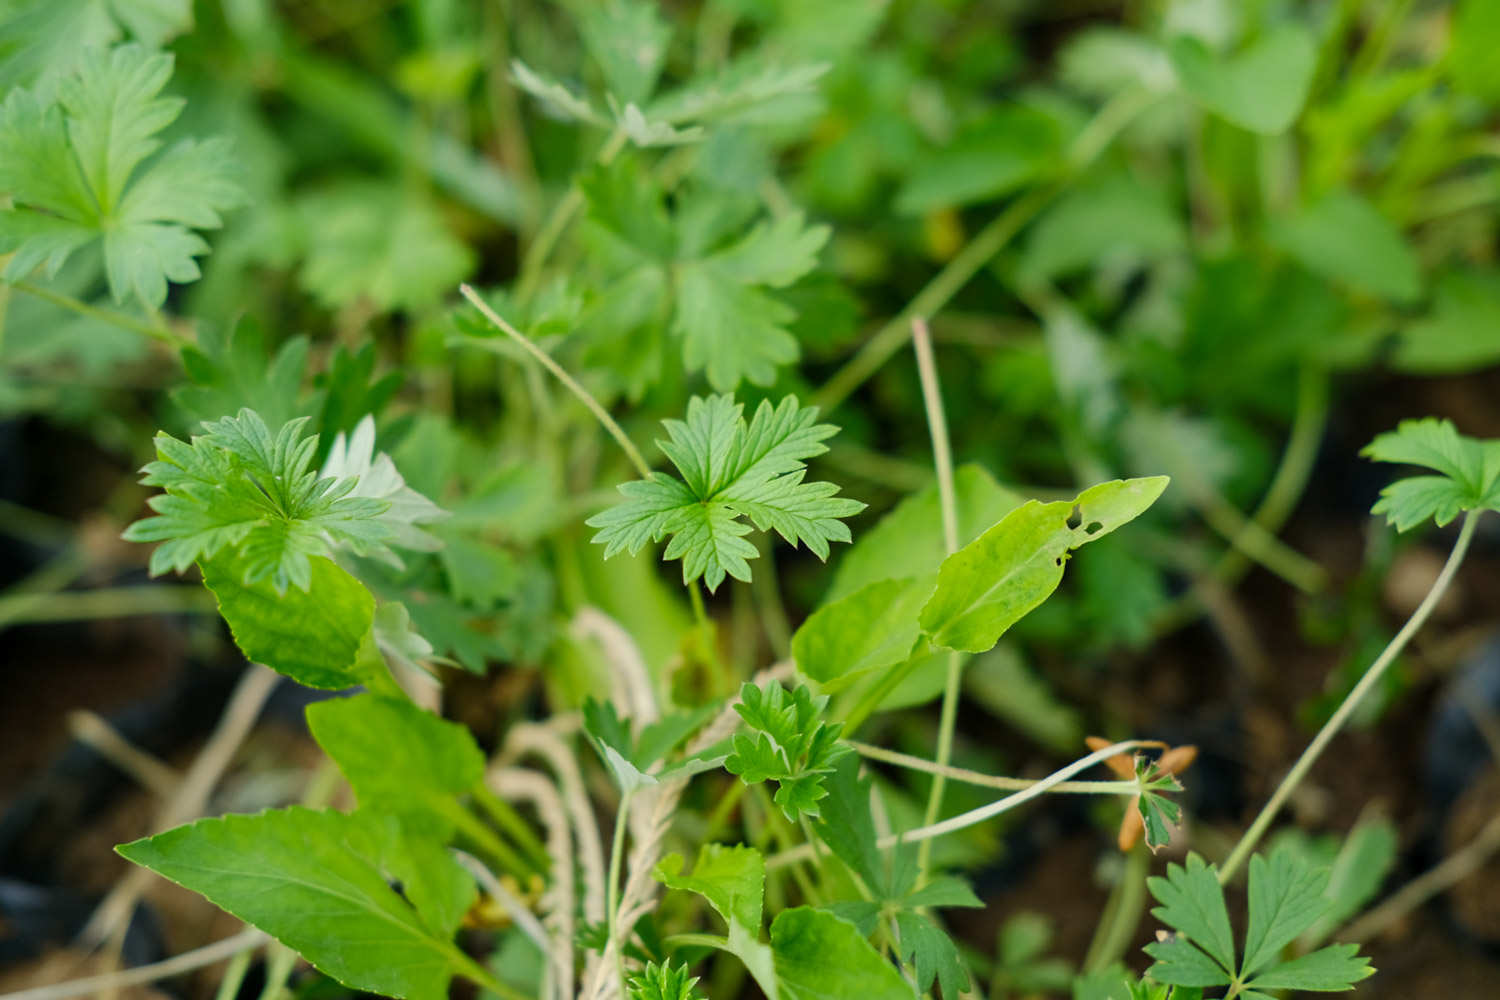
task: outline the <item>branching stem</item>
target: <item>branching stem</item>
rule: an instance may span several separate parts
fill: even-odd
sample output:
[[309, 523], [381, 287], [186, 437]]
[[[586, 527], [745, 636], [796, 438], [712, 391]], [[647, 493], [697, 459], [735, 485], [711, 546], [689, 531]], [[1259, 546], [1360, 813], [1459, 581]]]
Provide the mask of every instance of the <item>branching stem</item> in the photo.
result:
[[163, 325], [157, 325], [114, 311], [93, 306], [74, 297], [23, 280], [9, 283], [12, 288], [89, 318], [104, 322], [180, 349], [191, 346], [191, 342]]

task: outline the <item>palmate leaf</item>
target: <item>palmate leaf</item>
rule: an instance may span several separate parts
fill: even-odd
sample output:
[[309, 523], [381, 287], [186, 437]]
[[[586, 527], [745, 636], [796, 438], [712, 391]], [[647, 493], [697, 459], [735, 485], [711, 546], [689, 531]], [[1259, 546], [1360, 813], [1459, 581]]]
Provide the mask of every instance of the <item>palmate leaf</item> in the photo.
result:
[[699, 978], [690, 976], [689, 967], [666, 962], [659, 965], [653, 962], [648, 964], [641, 972], [630, 976], [626, 983], [629, 1000], [703, 1000], [703, 995], [695, 988]]
[[750, 732], [736, 733], [732, 741], [733, 750], [723, 765], [748, 785], [774, 779], [779, 786], [773, 800], [794, 824], [803, 816], [817, 818], [820, 813], [820, 801], [827, 793], [824, 780], [848, 748], [837, 743], [842, 724], [821, 721], [828, 700], [826, 696], [814, 696], [804, 684], [791, 692], [774, 681], [763, 688], [747, 683], [742, 687], [740, 701], [734, 706]]
[[1500, 510], [1500, 441], [1475, 439], [1459, 433], [1451, 421], [1429, 418], [1400, 422], [1396, 431], [1380, 435], [1360, 453], [1376, 461], [1422, 466], [1437, 471], [1441, 475], [1404, 477], [1385, 488], [1372, 513], [1383, 514], [1398, 531], [1406, 531], [1430, 517], [1440, 526], [1450, 523], [1460, 512], [1483, 509]]
[[391, 506], [386, 500], [349, 495], [359, 486], [356, 478], [333, 479], [319, 476], [309, 467], [318, 439], [301, 436], [305, 418], [289, 421], [273, 434], [255, 411], [244, 409], [238, 415], [204, 424], [205, 433], [185, 443], [161, 432], [156, 439], [158, 460], [146, 465], [142, 482], [165, 490], [148, 502], [155, 514], [128, 527], [126, 540], [163, 543], [151, 554], [151, 574], [184, 570], [195, 561], [212, 558], [225, 549], [233, 549], [243, 584], [251, 585], [268, 579], [279, 593], [291, 585], [308, 591], [311, 580], [311, 557], [330, 557], [340, 547], [365, 556], [395, 557], [386, 544], [392, 533], [379, 519]]
[[1320, 919], [1331, 903], [1323, 895], [1328, 879], [1326, 871], [1310, 869], [1294, 850], [1278, 849], [1270, 858], [1252, 857], [1249, 873], [1249, 916], [1242, 961], [1238, 960], [1223, 893], [1215, 870], [1194, 853], [1188, 857], [1186, 866], [1169, 865], [1167, 876], [1148, 879], [1148, 887], [1161, 905], [1151, 912], [1176, 933], [1145, 948], [1155, 961], [1146, 974], [1156, 982], [1184, 987], [1238, 986], [1239, 996], [1263, 996], [1271, 990], [1294, 989], [1322, 992], [1344, 991], [1373, 973], [1366, 958], [1358, 956], [1356, 944], [1333, 945], [1300, 957], [1283, 960], [1283, 949]]
[[53, 275], [74, 251], [95, 242], [102, 243], [106, 275], [115, 302], [133, 298], [154, 309], [166, 299], [167, 283], [194, 281], [200, 274], [195, 258], [209, 251], [207, 245], [193, 230], [219, 227], [220, 213], [242, 202], [231, 150], [224, 139], [185, 140], [153, 158], [162, 144], [157, 135], [179, 115], [183, 101], [159, 96], [172, 74], [173, 58], [133, 43], [94, 53], [58, 84], [55, 104], [31, 90], [15, 89], [0, 107], [0, 190], [12, 196], [13, 208], [0, 213], [0, 253], [14, 252], [3, 273], [14, 281], [39, 268]]
[[865, 504], [837, 496], [834, 484], [804, 481], [806, 459], [827, 451], [823, 441], [837, 431], [834, 426], [816, 423], [817, 409], [801, 407], [793, 396], [774, 407], [764, 400], [747, 425], [740, 406], [729, 395], [691, 399], [686, 421], [665, 421], [670, 440], [658, 443], [683, 478], [677, 479], [662, 473], [620, 486], [625, 502], [591, 517], [587, 524], [600, 529], [593, 540], [606, 546], [606, 559], [624, 549], [634, 554], [648, 543], [671, 537], [663, 558], [682, 560], [684, 584], [702, 577], [711, 592], [729, 575], [746, 582], [752, 578], [749, 563], [759, 553], [745, 537], [753, 525], [763, 531], [774, 530], [792, 545], [802, 544], [825, 560], [830, 542], [851, 540], [843, 519], [861, 511]]

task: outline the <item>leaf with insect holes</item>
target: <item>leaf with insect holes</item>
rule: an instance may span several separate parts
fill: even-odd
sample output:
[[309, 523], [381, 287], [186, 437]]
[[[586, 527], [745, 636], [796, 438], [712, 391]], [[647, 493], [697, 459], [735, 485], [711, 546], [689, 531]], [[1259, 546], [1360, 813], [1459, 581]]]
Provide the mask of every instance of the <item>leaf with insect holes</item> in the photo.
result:
[[358, 486], [358, 479], [321, 477], [309, 467], [318, 439], [301, 435], [306, 418], [289, 421], [273, 434], [256, 412], [243, 408], [238, 415], [203, 424], [205, 432], [185, 443], [162, 432], [156, 438], [158, 460], [145, 466], [142, 482], [165, 490], [148, 502], [156, 515], [136, 522], [123, 535], [129, 541], [162, 542], [151, 556], [151, 575], [184, 570], [195, 561], [210, 558], [227, 549], [234, 552], [246, 586], [268, 579], [279, 593], [294, 585], [305, 592], [310, 587], [312, 557], [330, 558], [341, 548], [361, 555], [396, 558], [388, 546], [392, 531], [379, 519], [391, 506], [386, 500], [352, 495]]
[[1406, 531], [1430, 517], [1440, 526], [1450, 523], [1460, 512], [1475, 510], [1500, 510], [1500, 440], [1480, 440], [1460, 434], [1450, 420], [1427, 418], [1400, 422], [1396, 431], [1379, 435], [1360, 454], [1376, 461], [1422, 466], [1437, 471], [1441, 475], [1405, 477], [1385, 487], [1371, 512], [1384, 515], [1398, 531]]
[[1344, 991], [1373, 973], [1366, 958], [1358, 957], [1356, 944], [1334, 945], [1291, 960], [1282, 960], [1282, 949], [1318, 921], [1331, 904], [1324, 896], [1328, 873], [1309, 868], [1295, 851], [1280, 849], [1268, 859], [1255, 855], [1249, 867], [1249, 920], [1246, 928], [1242, 961], [1236, 961], [1236, 948], [1222, 889], [1215, 868], [1190, 853], [1185, 867], [1170, 863], [1166, 877], [1150, 877], [1148, 886], [1160, 905], [1151, 912], [1176, 933], [1146, 946], [1145, 950], [1155, 961], [1146, 974], [1159, 983], [1188, 987], [1231, 986], [1239, 996], [1263, 996], [1273, 990], [1294, 989], [1322, 992]]
[[943, 561], [934, 590], [919, 614], [920, 627], [936, 646], [974, 653], [988, 651], [1013, 624], [1044, 601], [1058, 587], [1069, 552], [1106, 535], [1140, 515], [1160, 496], [1169, 482], [1165, 476], [1102, 483], [1080, 493], [1074, 500], [1043, 503], [1033, 500], [1013, 510], [982, 535]]
[[0, 189], [10, 194], [12, 207], [0, 213], [0, 253], [12, 253], [3, 273], [8, 280], [22, 279], [40, 267], [50, 276], [78, 249], [101, 243], [110, 294], [118, 304], [132, 297], [150, 309], [165, 302], [168, 284], [195, 281], [200, 274], [195, 258], [208, 252], [208, 244], [193, 230], [218, 228], [223, 212], [243, 202], [232, 151], [225, 139], [183, 140], [157, 155], [162, 144], [158, 134], [179, 115], [183, 101], [159, 96], [172, 74], [174, 57], [132, 43], [93, 53], [58, 83], [55, 103], [30, 90], [15, 89], [0, 107]]
[[745, 517], [762, 531], [774, 530], [791, 544], [803, 544], [822, 559], [827, 559], [830, 542], [851, 540], [843, 519], [864, 509], [861, 502], [835, 496], [839, 488], [832, 483], [804, 482], [805, 460], [827, 450], [822, 441], [837, 431], [834, 426], [816, 423], [817, 408], [801, 407], [793, 396], [774, 407], [764, 400], [747, 424], [740, 405], [727, 395], [691, 399], [686, 421], [666, 420], [669, 440], [658, 444], [682, 476], [679, 480], [661, 472], [619, 487], [626, 500], [586, 521], [599, 530], [593, 540], [605, 546], [606, 559], [624, 549], [633, 554], [648, 543], [671, 537], [663, 558], [682, 560], [684, 584], [702, 577], [711, 592], [729, 575], [746, 582], [752, 578], [748, 560], [757, 557], [757, 549], [744, 537], [752, 530]]

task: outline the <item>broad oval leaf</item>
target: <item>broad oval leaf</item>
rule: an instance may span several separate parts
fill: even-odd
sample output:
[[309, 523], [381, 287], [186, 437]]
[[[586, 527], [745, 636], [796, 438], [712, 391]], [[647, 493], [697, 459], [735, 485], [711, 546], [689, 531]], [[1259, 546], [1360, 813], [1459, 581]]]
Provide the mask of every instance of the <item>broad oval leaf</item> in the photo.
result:
[[1197, 101], [1234, 124], [1255, 132], [1270, 134], [1282, 133], [1298, 118], [1305, 103], [1316, 64], [1316, 45], [1305, 27], [1289, 24], [1266, 34], [1243, 51], [1230, 56], [1215, 55], [1201, 40], [1186, 35], [1172, 40], [1167, 52], [1183, 89]]
[[[435, 933], [421, 915], [386, 882], [392, 868], [382, 856], [381, 836], [370, 817], [294, 807], [287, 809], [201, 820], [115, 848], [122, 856], [200, 894], [227, 911], [277, 938], [330, 976], [349, 987], [412, 1000], [444, 1000], [451, 976], [471, 965], [450, 940]], [[444, 853], [423, 857], [424, 866], [456, 863]]]
[[826, 1000], [831, 997], [856, 997], [860, 1000], [912, 1000], [912, 991], [895, 967], [878, 953], [852, 924], [827, 911], [799, 907], [781, 912], [773, 923], [770, 932], [779, 1000]]
[[1082, 492], [1071, 502], [1042, 503], [1030, 500], [943, 563], [935, 590], [920, 614], [920, 626], [936, 645], [967, 652], [983, 652], [993, 647], [1007, 629], [1049, 596], [1059, 585], [1068, 551], [1106, 535], [1145, 511], [1162, 493], [1168, 482], [1167, 476], [1105, 482]]
[[310, 688], [341, 689], [363, 684], [369, 675], [373, 645], [374, 597], [359, 581], [325, 557], [309, 557], [310, 583], [306, 591], [293, 587], [280, 594], [270, 578], [246, 585], [237, 559], [225, 558], [206, 560], [202, 565], [204, 583], [216, 596], [220, 612], [229, 625], [236, 643], [249, 660], [261, 663]]

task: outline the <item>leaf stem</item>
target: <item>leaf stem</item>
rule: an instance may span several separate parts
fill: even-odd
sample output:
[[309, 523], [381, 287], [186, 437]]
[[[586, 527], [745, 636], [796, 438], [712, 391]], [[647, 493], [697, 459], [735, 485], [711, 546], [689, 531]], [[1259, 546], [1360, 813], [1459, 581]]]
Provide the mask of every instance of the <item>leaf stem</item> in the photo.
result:
[[[914, 756], [886, 749], [858, 741], [848, 740], [847, 744], [863, 757], [889, 764], [932, 774], [941, 774], [952, 780], [976, 786], [1012, 791], [1030, 788], [1043, 779], [1029, 779], [992, 775], [959, 767], [945, 766]], [[1053, 785], [1049, 790], [1054, 793], [1136, 795], [1141, 789], [1136, 781], [1115, 780], [1111, 781], [1066, 781]]]
[[190, 341], [172, 331], [164, 325], [158, 326], [115, 311], [92, 306], [74, 297], [51, 290], [28, 281], [10, 282], [10, 286], [25, 293], [76, 313], [165, 343], [177, 349], [182, 349], [191, 346]]
[[[548, 354], [499, 315], [466, 283], [458, 286], [461, 293], [489, 322], [528, 352], [581, 401], [621, 447], [641, 478], [648, 479], [652, 475], [649, 465], [619, 425], [596, 399]], [[472, 338], [467, 342], [480, 346], [495, 347], [481, 338]]]
[[542, 871], [546, 871], [553, 865], [544, 845], [534, 832], [509, 803], [497, 795], [482, 779], [470, 792], [481, 807], [519, 846], [535, 867]]
[[1110, 893], [1103, 915], [1088, 948], [1082, 967], [1084, 973], [1097, 972], [1122, 958], [1137, 927], [1144, 910], [1146, 879], [1149, 869], [1150, 853], [1143, 843], [1138, 842], [1126, 855], [1126, 863]]
[[[540, 283], [543, 267], [568, 225], [583, 203], [584, 197], [581, 189], [575, 179], [538, 231], [536, 238], [528, 248], [523, 258], [515, 290], [517, 300], [524, 303], [534, 294]], [[628, 138], [623, 129], [616, 128], [606, 141], [594, 161], [601, 166], [608, 165], [622, 150]]]
[[[952, 455], [931, 338], [924, 317], [917, 316], [912, 318], [911, 331], [927, 420], [932, 441], [935, 468], [938, 484], [945, 553], [948, 557], [958, 550], [958, 531]], [[948, 653], [945, 682], [941, 705], [936, 758], [938, 769], [934, 771], [924, 815], [924, 825], [932, 825], [940, 815], [945, 788], [947, 768], [951, 759], [963, 660], [957, 651]], [[918, 885], [926, 883], [931, 857], [931, 841], [923, 841], [918, 852]]]
[[203, 587], [196, 585], [142, 585], [57, 593], [44, 590], [24, 591], [0, 597], [0, 629], [22, 623], [41, 623], [119, 618], [144, 615], [193, 613], [212, 614], [217, 610], [212, 597]]
[[[1126, 740], [1100, 749], [1064, 767], [1028, 787], [1004, 798], [939, 822], [908, 831], [886, 835], [877, 840], [877, 848], [887, 849], [906, 843], [919, 842], [969, 827], [988, 820], [1050, 791], [1086, 769], [1112, 756], [1146, 746], [1159, 746], [1158, 741], [1140, 740]], [[812, 856], [811, 846], [804, 844], [797, 848], [781, 852], [768, 858], [766, 864], [768, 871], [804, 860]]]
[[703, 652], [716, 676], [716, 683], [726, 688], [729, 676], [719, 657], [716, 632], [713, 624], [707, 614], [702, 591], [696, 578], [687, 584], [693, 615], [704, 646]]
[[628, 789], [623, 792], [615, 818], [606, 888], [606, 915], [608, 931], [608, 944], [613, 948], [620, 998], [627, 995], [623, 950], [624, 946], [619, 937], [618, 914], [621, 870], [623, 862], [625, 835], [629, 810], [634, 789]]
[[1379, 681], [1382, 675], [1425, 622], [1449, 586], [1470, 545], [1481, 512], [1476, 510], [1466, 515], [1454, 546], [1439, 576], [1422, 602], [1406, 623], [1385, 648], [1303, 752], [1219, 870], [1219, 884], [1227, 884], [1255, 847], [1293, 790], [1300, 784], [1318, 758], [1346, 723], [1366, 695]]

